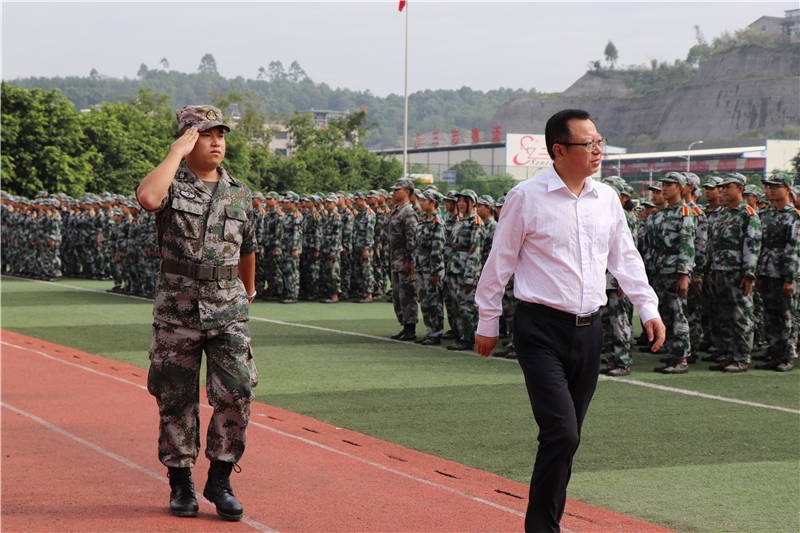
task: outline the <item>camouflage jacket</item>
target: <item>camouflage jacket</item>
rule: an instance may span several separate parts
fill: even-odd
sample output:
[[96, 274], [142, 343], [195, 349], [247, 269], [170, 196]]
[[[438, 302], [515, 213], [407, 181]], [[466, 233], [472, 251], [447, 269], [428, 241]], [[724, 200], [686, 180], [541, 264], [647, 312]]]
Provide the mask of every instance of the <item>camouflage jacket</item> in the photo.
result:
[[477, 285], [482, 265], [481, 260], [485, 235], [481, 219], [473, 212], [456, 223], [452, 231], [452, 240], [451, 252], [447, 257], [447, 274], [460, 282], [458, 284]]
[[342, 246], [344, 251], [351, 254], [353, 247], [353, 234], [355, 214], [349, 208], [345, 207], [339, 210], [342, 222]]
[[708, 235], [708, 219], [704, 212], [693, 202], [688, 204], [696, 218], [696, 225], [694, 246], [695, 248], [695, 265], [693, 270], [692, 277], [698, 278], [702, 277], [702, 273], [705, 267], [706, 252]]
[[643, 242], [639, 243], [641, 254], [646, 271], [653, 272], [656, 270], [656, 255], [654, 245], [657, 231], [663, 217], [663, 210], [661, 211], [655, 211], [646, 219], [643, 234]]
[[760, 221], [756, 211], [743, 201], [737, 207], [726, 209], [714, 224], [709, 235], [707, 254], [707, 261], [710, 261], [710, 269], [719, 271], [738, 272], [744, 277], [754, 278], [758, 257], [760, 253], [762, 233]]
[[296, 208], [292, 211], [284, 213], [280, 221], [280, 247], [282, 252], [289, 254], [294, 250], [300, 253], [303, 247], [303, 214]]
[[668, 206], [663, 209], [653, 236], [652, 244], [655, 257], [655, 271], [660, 274], [690, 274], [694, 268], [695, 242], [695, 215], [689, 206], [682, 200], [672, 207]]
[[449, 257], [451, 253], [452, 248], [453, 236], [453, 230], [456, 225], [461, 221], [462, 217], [460, 213], [450, 216], [446, 219], [445, 226], [445, 246], [444, 251], [445, 257]]
[[280, 231], [281, 227], [281, 218], [285, 215], [277, 206], [274, 210], [266, 210], [263, 225], [264, 245], [265, 249], [272, 250], [280, 246], [280, 239], [281, 235]]
[[[627, 224], [632, 236], [634, 244], [638, 246], [639, 238], [638, 240], [639, 228], [638, 220], [634, 215], [623, 209]], [[615, 277], [606, 269], [606, 290], [613, 290], [618, 288], [618, 283]]]
[[311, 210], [304, 213], [303, 222], [303, 249], [307, 251], [318, 251], [321, 246], [321, 228], [320, 230], [322, 214], [317, 210]]
[[266, 210], [263, 206], [258, 209], [254, 208], [254, 220], [256, 231], [256, 237], [258, 249], [262, 251], [266, 248], [267, 242], [265, 220], [266, 222]]
[[769, 277], [782, 279], [784, 283], [796, 283], [800, 277], [800, 211], [790, 204], [778, 211], [771, 207], [764, 210], [764, 216], [761, 220], [763, 233], [761, 251], [757, 265], [756, 274], [760, 277]]
[[376, 219], [375, 213], [370, 207], [366, 207], [356, 213], [353, 225], [352, 242], [352, 249], [355, 254], [364, 250], [368, 250], [372, 251], [374, 247]]
[[490, 253], [494, 235], [497, 225], [496, 221], [492, 216], [483, 224], [484, 232], [484, 241], [482, 250], [481, 265], [485, 264]]
[[[143, 254], [147, 248], [150, 252], [149, 257], [153, 257], [158, 251], [158, 235], [155, 216], [152, 212], [143, 210], [139, 218], [139, 225], [137, 229], [138, 233], [138, 241]], [[111, 221], [113, 225], [113, 218]]]
[[436, 211], [432, 216], [424, 215], [418, 222], [416, 232], [416, 240], [417, 246], [414, 258], [415, 271], [423, 272], [425, 275], [443, 277], [445, 272], [444, 246], [445, 242], [445, 224], [440, 215]]
[[706, 243], [703, 270], [704, 275], [707, 275], [710, 271], [709, 245], [709, 241], [713, 228], [724, 212], [725, 208], [718, 204], [714, 209], [706, 209], [705, 213], [707, 222], [706, 231]]
[[388, 234], [388, 244], [390, 252], [390, 265], [391, 271], [405, 271], [405, 263], [413, 263], [413, 256], [416, 246], [415, 237], [417, 221], [417, 217], [413, 208], [408, 201], [403, 204], [395, 207], [390, 213], [386, 230]]
[[376, 249], [380, 249], [380, 244], [382, 240], [385, 228], [385, 224], [386, 220], [383, 215], [384, 211], [384, 207], [377, 207], [374, 209], [375, 215], [375, 234], [374, 241]]
[[325, 215], [322, 220], [322, 247], [320, 252], [326, 256], [334, 255], [338, 256], [342, 250], [342, 239], [343, 221], [338, 211], [334, 209]]
[[[221, 266], [239, 265], [240, 256], [252, 254], [257, 248], [251, 192], [245, 184], [232, 178], [222, 167], [218, 167], [221, 176], [214, 194], [183, 164], [177, 172], [167, 193], [158, 208], [154, 210], [158, 232], [158, 242], [163, 258], [180, 262]], [[218, 328], [235, 321], [247, 321], [249, 317], [247, 296], [243, 283], [238, 277], [230, 280], [199, 280], [179, 275], [160, 272], [157, 281], [154, 315], [156, 319], [167, 323], [200, 330]]]
[[381, 250], [383, 250], [385, 255], [390, 255], [389, 242], [389, 232], [388, 230], [389, 218], [393, 210], [391, 206], [387, 205], [383, 207], [383, 226], [380, 245]]

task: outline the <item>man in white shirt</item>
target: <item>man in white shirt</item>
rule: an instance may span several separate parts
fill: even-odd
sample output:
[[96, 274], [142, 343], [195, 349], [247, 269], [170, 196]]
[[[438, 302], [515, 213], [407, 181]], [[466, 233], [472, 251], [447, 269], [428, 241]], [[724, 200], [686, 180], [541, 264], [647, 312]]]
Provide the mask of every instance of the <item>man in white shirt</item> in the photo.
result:
[[525, 523], [526, 532], [559, 532], [574, 453], [578, 448], [582, 423], [597, 384], [602, 346], [602, 326], [599, 310], [606, 302], [605, 271], [611, 272], [639, 311], [655, 352], [664, 341], [665, 328], [658, 314], [658, 299], [647, 281], [643, 263], [634, 243], [616, 192], [591, 178], [600, 167], [605, 140], [599, 135], [587, 112], [580, 110], [562, 110], [548, 120], [545, 130], [547, 150], [554, 163], [551, 169], [514, 187], [506, 197], [502, 218], [496, 230], [493, 247], [479, 281], [475, 299], [480, 311], [475, 344], [479, 355], [489, 356], [498, 341], [498, 321], [505, 284], [513, 273], [515, 279], [514, 294], [520, 301], [514, 316], [514, 342], [539, 431], [539, 446], [534, 468]]

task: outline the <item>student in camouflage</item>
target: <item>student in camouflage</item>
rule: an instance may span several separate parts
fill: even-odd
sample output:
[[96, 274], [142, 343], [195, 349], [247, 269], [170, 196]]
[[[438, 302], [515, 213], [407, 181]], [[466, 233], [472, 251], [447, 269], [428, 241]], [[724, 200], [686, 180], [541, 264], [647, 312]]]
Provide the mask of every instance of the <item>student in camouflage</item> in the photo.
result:
[[694, 266], [690, 278], [690, 284], [687, 296], [687, 318], [690, 329], [690, 339], [691, 353], [686, 362], [692, 364], [699, 359], [699, 348], [703, 332], [701, 316], [702, 298], [702, 281], [705, 259], [708, 231], [708, 224], [707, 217], [695, 202], [696, 192], [700, 185], [700, 179], [696, 174], [689, 172], [684, 172], [687, 182], [682, 194], [683, 201], [689, 206], [695, 218], [695, 240], [694, 244], [695, 252]]
[[347, 205], [347, 196], [343, 191], [337, 192], [337, 207], [342, 223], [342, 250], [340, 254], [341, 272], [341, 286], [339, 300], [345, 300], [349, 299], [352, 281], [353, 258], [352, 257], [352, 245], [353, 225], [355, 214]]
[[483, 224], [484, 236], [485, 237], [482, 252], [481, 265], [485, 264], [491, 249], [495, 230], [497, 226], [497, 222], [493, 216], [495, 207], [494, 199], [489, 195], [483, 195], [477, 199], [475, 208], [476, 214], [480, 217]]
[[448, 350], [458, 351], [471, 350], [473, 346], [478, 319], [478, 309], [474, 299], [482, 265], [481, 260], [485, 236], [481, 219], [474, 210], [477, 199], [476, 193], [470, 189], [464, 189], [458, 193], [458, 208], [462, 218], [453, 229], [453, 239], [451, 253], [447, 259], [447, 270], [453, 281], [451, 294], [457, 327], [460, 336], [457, 342], [447, 347]]
[[289, 191], [284, 196], [284, 214], [280, 222], [279, 232], [281, 236], [280, 247], [273, 251], [273, 255], [279, 259], [283, 278], [283, 304], [295, 304], [299, 295], [300, 279], [298, 268], [299, 264], [299, 259], [303, 244], [303, 216], [296, 205], [300, 199], [296, 193]]
[[[720, 192], [719, 187], [724, 179], [713, 175], [703, 187], [703, 193], [707, 203], [705, 213], [707, 220], [707, 235], [704, 265], [702, 272], [703, 283], [701, 285], [701, 304], [700, 313], [703, 332], [703, 340], [698, 347], [699, 352], [707, 351], [712, 348], [719, 349], [722, 345], [721, 336], [718, 325], [718, 321], [713, 319], [716, 307], [716, 286], [710, 282], [710, 262], [708, 254], [708, 242], [714, 226], [724, 209], [720, 201]], [[714, 361], [717, 355], [700, 357], [702, 361]]]
[[773, 206], [764, 211], [762, 222], [762, 245], [756, 271], [757, 284], [764, 294], [764, 325], [766, 338], [769, 343], [770, 358], [765, 363], [755, 366], [756, 369], [774, 370], [782, 372], [791, 371], [794, 367], [793, 359], [797, 357], [797, 328], [793, 326], [793, 311], [798, 305], [798, 277], [800, 277], [800, 211], [792, 205], [790, 191], [792, 184], [792, 178], [785, 174], [775, 174], [763, 180], [767, 191], [767, 198]]
[[414, 257], [414, 266], [419, 295], [420, 305], [426, 329], [426, 336], [421, 340], [416, 342], [422, 345], [440, 345], [443, 333], [444, 313], [442, 288], [445, 270], [444, 254], [445, 230], [444, 222], [438, 212], [438, 205], [442, 197], [437, 191], [429, 189], [422, 193], [420, 204], [423, 215], [417, 224], [416, 233], [417, 252]]
[[373, 303], [374, 280], [373, 263], [376, 218], [375, 213], [367, 204], [365, 191], [357, 191], [354, 195], [354, 205], [356, 212], [353, 224], [352, 245], [353, 268], [351, 282], [351, 291], [362, 298], [357, 303]]
[[317, 209], [317, 199], [314, 194], [303, 198], [303, 238], [302, 252], [300, 258], [300, 280], [299, 297], [302, 299], [315, 300], [319, 291], [319, 276], [320, 266], [319, 259], [320, 255], [319, 251], [321, 246], [320, 215]]
[[268, 192], [265, 196], [265, 212], [263, 226], [264, 243], [258, 242], [264, 248], [264, 268], [266, 285], [261, 299], [269, 301], [279, 300], [283, 291], [283, 278], [278, 258], [272, 253], [280, 248], [280, 221], [284, 214], [278, 206], [279, 196], [276, 192]]
[[[753, 287], [753, 301], [754, 305], [753, 324], [753, 343], [754, 347], [760, 349], [764, 342], [764, 326], [763, 322], [764, 308], [764, 302], [757, 282]], [[763, 219], [764, 211], [758, 206], [761, 199], [765, 194], [757, 185], [747, 184], [743, 192], [743, 198], [747, 203], [751, 207], [758, 212], [763, 227]]]
[[688, 364], [687, 360], [691, 353], [686, 295], [689, 287], [689, 277], [694, 267], [695, 247], [695, 215], [682, 198], [683, 187], [686, 186], [686, 176], [677, 172], [671, 172], [661, 179], [661, 190], [667, 205], [662, 211], [652, 242], [656, 259], [655, 267], [656, 287], [659, 303], [659, 313], [666, 327], [666, 339], [665, 344], [669, 350], [670, 356], [665, 358], [666, 366], [656, 368], [655, 371], [667, 374], [683, 374], [688, 372]]
[[729, 173], [720, 185], [722, 202], [727, 206], [720, 218], [710, 228], [707, 258], [710, 262], [711, 280], [715, 285], [717, 301], [716, 321], [719, 325], [725, 352], [720, 356], [718, 364], [712, 365], [710, 369], [733, 373], [747, 372], [752, 349], [753, 331], [753, 304], [752, 289], [762, 239], [761, 225], [757, 212], [741, 198], [747, 178], [738, 173]]
[[[462, 217], [458, 211], [458, 206], [457, 191], [451, 190], [444, 196], [445, 212], [445, 250], [444, 248], [445, 261], [451, 256], [453, 236], [453, 230], [457, 223], [460, 222]], [[459, 337], [455, 318], [456, 312], [453, 306], [453, 298], [452, 294], [455, 282], [447, 270], [446, 272], [442, 289], [445, 308], [447, 312], [449, 330], [443, 335], [442, 339], [458, 339]]]
[[338, 203], [338, 198], [335, 194], [331, 194], [325, 198], [325, 215], [322, 220], [322, 246], [320, 251], [321, 255], [321, 286], [325, 289], [327, 296], [321, 303], [338, 303], [339, 293], [341, 289], [341, 270], [340, 265], [342, 246], [342, 222], [341, 217], [336, 207]]
[[381, 195], [377, 190], [370, 190], [367, 194], [366, 198], [367, 204], [371, 210], [375, 213], [375, 231], [372, 262], [374, 277], [374, 291], [376, 298], [385, 292], [385, 276], [383, 273], [383, 266], [380, 251], [380, 243], [382, 239], [385, 226], [384, 212], [384, 208], [380, 207]]
[[399, 323], [403, 325], [403, 329], [397, 334], [390, 336], [394, 340], [410, 341], [417, 340], [415, 331], [418, 318], [417, 288], [414, 273], [413, 257], [416, 247], [415, 237], [417, 221], [417, 216], [409, 201], [409, 197], [414, 188], [413, 180], [407, 178], [399, 178], [393, 187], [394, 208], [389, 216], [387, 228], [390, 259], [392, 294], [392, 299], [395, 313]]
[[177, 516], [197, 516], [198, 507], [191, 475], [200, 447], [199, 416], [199, 379], [203, 350], [207, 356], [207, 397], [214, 411], [209, 426], [205, 453], [211, 464], [203, 495], [215, 505], [219, 515], [228, 520], [241, 520], [244, 510], [231, 489], [230, 473], [244, 453], [247, 429], [257, 376], [250, 347], [249, 306], [255, 295], [255, 251], [257, 247], [250, 190], [245, 184], [231, 177], [220, 165], [225, 155], [225, 133], [230, 129], [223, 123], [219, 109], [209, 106], [188, 106], [177, 110], [180, 136], [163, 162], [146, 177], [137, 188], [137, 195], [143, 207], [155, 213], [162, 259], [154, 308], [153, 341], [150, 353], [149, 392], [156, 397], [161, 419], [158, 452], [160, 461], [168, 467], [171, 488], [170, 511]]

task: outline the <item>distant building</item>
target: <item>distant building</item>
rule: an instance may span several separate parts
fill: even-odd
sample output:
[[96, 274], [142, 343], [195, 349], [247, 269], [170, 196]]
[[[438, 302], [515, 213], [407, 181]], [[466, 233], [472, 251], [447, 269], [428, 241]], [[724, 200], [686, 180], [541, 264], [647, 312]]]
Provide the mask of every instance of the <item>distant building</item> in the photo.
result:
[[311, 114], [315, 123], [322, 128], [327, 127], [330, 119], [337, 118], [344, 118], [351, 112], [347, 111], [317, 110], [313, 109], [305, 111], [300, 111], [299, 115]]
[[784, 17], [763, 16], [748, 26], [747, 28], [770, 36], [785, 35], [789, 36], [790, 42], [795, 43], [800, 42], [800, 9], [795, 9], [791, 10], [787, 10]]

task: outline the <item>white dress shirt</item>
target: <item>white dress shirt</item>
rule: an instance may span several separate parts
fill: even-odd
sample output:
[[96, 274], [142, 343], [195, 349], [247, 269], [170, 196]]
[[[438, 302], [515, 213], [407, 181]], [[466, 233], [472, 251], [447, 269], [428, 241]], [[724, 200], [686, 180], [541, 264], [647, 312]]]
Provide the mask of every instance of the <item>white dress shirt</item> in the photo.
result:
[[481, 274], [475, 297], [479, 310], [478, 335], [497, 338], [499, 332], [498, 321], [504, 289], [511, 275], [515, 277], [514, 294], [517, 299], [544, 305], [574, 314], [594, 313], [607, 302], [605, 269], [614, 275], [622, 289], [638, 309], [644, 323], [658, 317], [658, 298], [648, 283], [642, 260], [633, 242], [618, 195], [611, 187], [588, 178], [578, 198], [569, 190], [552, 166], [548, 171], [529, 179], [513, 188], [506, 197], [490, 254]]

